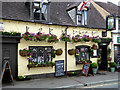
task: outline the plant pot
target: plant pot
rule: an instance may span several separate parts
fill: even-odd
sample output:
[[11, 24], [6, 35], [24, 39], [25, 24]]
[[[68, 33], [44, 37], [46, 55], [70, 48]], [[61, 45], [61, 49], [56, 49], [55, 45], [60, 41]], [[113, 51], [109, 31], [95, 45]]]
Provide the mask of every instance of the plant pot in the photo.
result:
[[93, 49], [97, 49], [97, 47], [93, 47]]
[[26, 51], [22, 51], [20, 50], [19, 52], [21, 56], [25, 57], [28, 56], [28, 52]]
[[61, 50], [56, 50], [56, 55], [62, 55], [63, 51]]
[[93, 68], [93, 73], [96, 74], [97, 72], [97, 68]]
[[75, 50], [68, 50], [69, 55], [74, 55], [75, 54]]
[[111, 72], [115, 72], [115, 67], [111, 67]]

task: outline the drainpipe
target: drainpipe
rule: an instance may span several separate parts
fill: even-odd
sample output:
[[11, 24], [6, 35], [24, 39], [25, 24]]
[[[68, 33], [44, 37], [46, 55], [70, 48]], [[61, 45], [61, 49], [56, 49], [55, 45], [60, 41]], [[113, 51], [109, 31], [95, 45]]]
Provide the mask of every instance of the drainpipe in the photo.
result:
[[[67, 42], [65, 42], [65, 75], [67, 75]], [[67, 34], [68, 25], [65, 29], [65, 34]]]

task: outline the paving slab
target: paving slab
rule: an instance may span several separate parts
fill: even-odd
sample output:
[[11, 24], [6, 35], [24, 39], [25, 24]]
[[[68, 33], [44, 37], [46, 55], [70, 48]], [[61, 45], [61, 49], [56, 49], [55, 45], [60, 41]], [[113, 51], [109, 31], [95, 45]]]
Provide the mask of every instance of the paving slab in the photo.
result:
[[104, 73], [100, 73], [93, 76], [92, 75], [88, 76], [89, 77], [79, 75], [70, 77], [60, 77], [48, 78], [38, 79], [34, 79], [27, 81], [14, 81], [14, 85], [3, 85], [3, 88], [65, 88], [78, 87], [76, 86], [83, 87], [84, 85], [88, 85], [97, 84], [106, 83], [118, 81], [118, 72], [102, 72]]

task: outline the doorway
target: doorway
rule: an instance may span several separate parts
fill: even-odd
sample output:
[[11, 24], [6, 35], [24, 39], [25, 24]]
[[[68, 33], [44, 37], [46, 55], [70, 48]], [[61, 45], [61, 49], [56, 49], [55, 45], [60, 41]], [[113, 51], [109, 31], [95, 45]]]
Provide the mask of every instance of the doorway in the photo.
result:
[[106, 72], [108, 64], [107, 63], [107, 45], [103, 45], [99, 47], [101, 48], [99, 49], [102, 49], [101, 58], [101, 62], [102, 60], [100, 67], [99, 65], [99, 70], [105, 70]]
[[114, 45], [114, 62], [118, 62], [117, 61], [118, 54], [120, 54], [120, 45]]
[[[13, 78], [16, 79], [17, 73], [17, 44], [12, 44], [8, 43], [4, 44], [6, 43], [2, 44], [2, 62], [8, 61], [10, 63], [11, 71]], [[4, 63], [3, 62], [3, 64], [4, 64]], [[2, 64], [2, 66], [3, 66], [3, 65]]]

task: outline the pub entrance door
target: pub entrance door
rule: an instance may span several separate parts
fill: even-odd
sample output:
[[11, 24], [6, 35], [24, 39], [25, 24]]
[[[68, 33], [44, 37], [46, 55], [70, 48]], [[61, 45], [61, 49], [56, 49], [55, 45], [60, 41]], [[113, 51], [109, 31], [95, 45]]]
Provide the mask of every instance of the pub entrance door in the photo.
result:
[[105, 70], [106, 71], [108, 66], [107, 59], [107, 45], [104, 45], [100, 46], [100, 49], [102, 49], [101, 60], [102, 61], [100, 67], [99, 65], [99, 70]]

